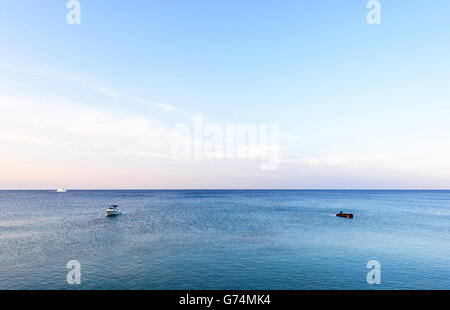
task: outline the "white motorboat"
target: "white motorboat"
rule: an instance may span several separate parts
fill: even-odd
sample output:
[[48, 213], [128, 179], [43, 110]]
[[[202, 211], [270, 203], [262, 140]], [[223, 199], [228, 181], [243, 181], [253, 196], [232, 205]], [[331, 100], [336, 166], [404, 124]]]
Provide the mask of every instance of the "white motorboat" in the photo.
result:
[[61, 193], [63, 193], [67, 191], [66, 189], [60, 188], [56, 190], [56, 192]]
[[122, 212], [118, 207], [117, 205], [112, 205], [108, 207], [105, 211], [106, 211], [106, 215], [108, 216], [112, 216], [121, 215], [122, 213]]

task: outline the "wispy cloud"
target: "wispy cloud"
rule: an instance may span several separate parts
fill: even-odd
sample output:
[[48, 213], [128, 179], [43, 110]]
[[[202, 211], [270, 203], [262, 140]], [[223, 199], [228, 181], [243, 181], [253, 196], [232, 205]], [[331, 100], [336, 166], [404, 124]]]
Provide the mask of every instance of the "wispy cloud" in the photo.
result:
[[393, 160], [390, 156], [382, 155], [341, 155], [343, 156], [320, 157], [316, 157], [308, 156], [295, 159], [284, 159], [283, 161], [284, 163], [293, 165], [310, 166], [348, 167], [353, 168], [364, 167], [385, 166]]
[[137, 97], [130, 96], [126, 95], [119, 95], [122, 97], [136, 102], [145, 104], [149, 104], [157, 106], [163, 110], [167, 111], [171, 111], [175, 109], [172, 105], [150, 100]]
[[134, 114], [118, 114], [104, 108], [97, 108], [75, 103], [45, 100], [0, 96], [0, 108], [2, 112], [0, 116], [0, 140], [17, 144], [41, 144], [49, 146], [50, 150], [60, 147], [76, 147], [89, 149], [93, 152], [114, 152], [125, 155], [135, 155], [158, 158], [169, 158], [171, 132], [166, 126], [145, 116]]
[[0, 65], [0, 69], [23, 74], [30, 76], [35, 76], [35, 77], [52, 79], [63, 80], [68, 82], [75, 83], [81, 86], [89, 89], [114, 99], [121, 99], [133, 101], [139, 103], [151, 105], [155, 106], [165, 111], [171, 111], [176, 110], [174, 106], [166, 103], [162, 103], [158, 101], [151, 100], [144, 98], [123, 93], [116, 90], [99, 82], [94, 81], [88, 78], [53, 71], [49, 70], [44, 70], [34, 71], [18, 67], [2, 65]]

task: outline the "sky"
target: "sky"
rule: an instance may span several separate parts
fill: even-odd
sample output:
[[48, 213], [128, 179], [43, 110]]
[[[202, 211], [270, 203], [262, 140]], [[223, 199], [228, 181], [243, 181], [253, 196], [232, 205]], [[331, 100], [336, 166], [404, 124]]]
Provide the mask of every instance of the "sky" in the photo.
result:
[[[381, 1], [381, 24], [367, 24], [367, 0], [338, 1], [334, 0], [285, 1], [261, 0], [154, 0], [146, 1], [80, 0], [80, 24], [67, 24], [67, 0], [0, 1], [0, 189], [182, 189], [194, 188], [379, 189], [450, 189], [450, 2], [445, 0], [425, 1]], [[205, 144], [222, 149], [227, 140], [219, 135], [212, 138], [206, 132], [213, 127], [224, 132], [229, 123], [279, 128], [267, 144], [261, 143], [262, 130], [258, 131], [258, 146], [252, 158], [249, 141], [247, 158], [208, 158]], [[201, 142], [201, 158], [175, 156], [174, 148], [181, 140], [188, 154], [193, 154], [196, 140]], [[269, 169], [263, 169], [261, 164], [276, 159], [276, 164]], [[203, 125], [197, 137], [195, 123], [200, 119]], [[181, 138], [176, 128], [189, 129]]]

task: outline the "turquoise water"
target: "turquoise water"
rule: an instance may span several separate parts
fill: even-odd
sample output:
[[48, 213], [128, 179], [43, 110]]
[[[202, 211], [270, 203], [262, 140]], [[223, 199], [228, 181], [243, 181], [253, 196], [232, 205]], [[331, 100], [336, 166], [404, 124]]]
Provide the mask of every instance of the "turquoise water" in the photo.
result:
[[[47, 191], [0, 191], [0, 289], [450, 289], [450, 191], [254, 191], [250, 190], [156, 191], [70, 191], [64, 194]], [[81, 285], [66, 284], [66, 262], [77, 259], [81, 265]], [[381, 285], [369, 285], [366, 280], [367, 271], [366, 265], [369, 260], [378, 260], [381, 265]], [[113, 203], [118, 204], [125, 214], [114, 218], [104, 217], [104, 208]], [[353, 213], [356, 217], [352, 220], [335, 217], [340, 210]]]

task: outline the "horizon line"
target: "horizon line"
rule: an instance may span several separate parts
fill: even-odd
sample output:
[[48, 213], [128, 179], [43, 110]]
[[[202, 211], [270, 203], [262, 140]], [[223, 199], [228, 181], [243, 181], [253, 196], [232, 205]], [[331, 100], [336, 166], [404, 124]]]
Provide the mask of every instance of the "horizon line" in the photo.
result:
[[[447, 189], [443, 188], [430, 189], [422, 188], [93, 188], [89, 189], [85, 188], [75, 188], [71, 189], [63, 188], [67, 191], [183, 191], [181, 190], [187, 191], [204, 190], [202, 191], [211, 190], [240, 190], [245, 191], [254, 190], [267, 191], [274, 190], [297, 191], [450, 191], [450, 188]], [[0, 189], [0, 191], [56, 191], [58, 188], [41, 188], [39, 189]]]

